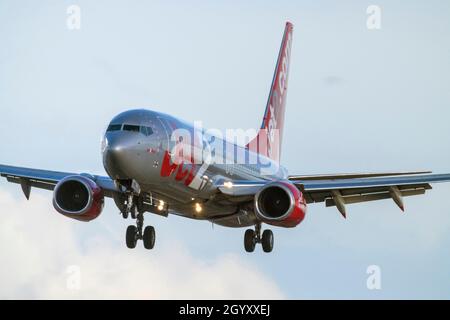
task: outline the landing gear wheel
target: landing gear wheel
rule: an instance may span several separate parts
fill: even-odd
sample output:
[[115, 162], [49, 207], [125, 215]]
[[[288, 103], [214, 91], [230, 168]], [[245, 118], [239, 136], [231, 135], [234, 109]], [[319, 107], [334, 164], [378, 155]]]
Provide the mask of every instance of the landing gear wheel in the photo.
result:
[[127, 211], [122, 211], [124, 212], [121, 212], [123, 218], [126, 219], [127, 219], [129, 215]]
[[262, 235], [261, 243], [262, 245], [263, 251], [267, 253], [272, 252], [274, 244], [274, 236], [272, 231], [270, 230], [265, 230]]
[[153, 226], [148, 226], [144, 229], [143, 238], [143, 243], [145, 248], [149, 250], [154, 248], [156, 236], [155, 238], [155, 230]]
[[132, 225], [129, 225], [126, 231], [126, 244], [129, 249], [133, 249], [136, 247], [137, 241], [137, 237], [138, 231], [136, 226]]
[[137, 215], [137, 209], [134, 207], [133, 207], [130, 212], [131, 213], [131, 217], [132, 219], [136, 219]]
[[250, 229], [246, 230], [244, 238], [244, 245], [246, 252], [250, 252], [249, 253], [254, 251], [256, 244], [256, 234], [254, 230]]

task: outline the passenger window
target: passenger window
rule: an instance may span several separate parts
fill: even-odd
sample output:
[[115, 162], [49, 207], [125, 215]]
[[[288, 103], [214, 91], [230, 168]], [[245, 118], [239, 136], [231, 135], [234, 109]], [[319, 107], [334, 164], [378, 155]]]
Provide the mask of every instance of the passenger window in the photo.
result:
[[107, 132], [118, 131], [120, 131], [122, 127], [122, 125], [120, 124], [110, 124], [107, 129]]
[[140, 132], [140, 126], [133, 125], [129, 125], [125, 124], [123, 127], [124, 132], [125, 131], [136, 132]]

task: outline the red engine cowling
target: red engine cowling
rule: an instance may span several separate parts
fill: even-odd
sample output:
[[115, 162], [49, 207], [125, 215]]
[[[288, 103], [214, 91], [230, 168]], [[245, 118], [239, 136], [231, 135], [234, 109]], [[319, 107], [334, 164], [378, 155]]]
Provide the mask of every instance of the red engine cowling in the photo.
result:
[[91, 179], [81, 175], [71, 176], [65, 178], [58, 183], [54, 189], [53, 204], [54, 207], [58, 212], [67, 217], [82, 221], [90, 221], [98, 217], [102, 212], [104, 204], [104, 197], [102, 189]]
[[283, 182], [272, 182], [263, 187], [255, 196], [254, 202], [255, 212], [259, 219], [268, 224], [285, 227], [294, 227], [301, 223], [305, 216], [307, 208], [306, 201], [301, 193], [296, 186], [288, 182]]

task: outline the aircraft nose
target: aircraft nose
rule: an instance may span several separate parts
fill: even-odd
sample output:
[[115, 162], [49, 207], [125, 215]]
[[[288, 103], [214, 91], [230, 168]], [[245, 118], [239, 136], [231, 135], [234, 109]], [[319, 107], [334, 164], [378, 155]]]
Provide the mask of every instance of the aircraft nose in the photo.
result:
[[130, 150], [132, 146], [129, 137], [122, 135], [119, 133], [107, 133], [104, 140], [103, 160], [105, 169], [111, 177], [113, 177], [116, 179], [129, 179], [126, 170], [128, 162], [129, 164]]

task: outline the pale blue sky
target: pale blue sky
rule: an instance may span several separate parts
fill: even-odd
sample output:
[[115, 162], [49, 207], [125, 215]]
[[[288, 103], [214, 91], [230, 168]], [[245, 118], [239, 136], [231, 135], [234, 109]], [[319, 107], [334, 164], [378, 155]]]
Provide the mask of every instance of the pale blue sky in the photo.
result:
[[[0, 163], [68, 171], [103, 173], [100, 151], [100, 140], [103, 129], [114, 115], [128, 108], [144, 107], [162, 111], [189, 121], [201, 120], [207, 128], [251, 128], [260, 124], [285, 22], [289, 19], [294, 25], [294, 31], [285, 134], [282, 161], [292, 174], [430, 169], [436, 172], [450, 172], [450, 61], [450, 3], [445, 1], [247, 1], [24, 1], [0, 0]], [[148, 217], [158, 230], [158, 251], [171, 251], [170, 243], [175, 239], [201, 264], [219, 260], [225, 254], [230, 254], [271, 280], [286, 298], [450, 298], [450, 210], [447, 202], [450, 185], [437, 185], [428, 195], [406, 199], [406, 214], [402, 214], [391, 200], [348, 207], [348, 220], [343, 220], [335, 208], [324, 208], [323, 204], [311, 205], [306, 219], [298, 228], [287, 230], [274, 228], [276, 240], [274, 254], [268, 255], [258, 252], [248, 256], [243, 249], [243, 229], [226, 229], [176, 217]], [[151, 260], [154, 253], [126, 251], [123, 237], [127, 223], [119, 218], [112, 202], [108, 201], [106, 210], [99, 220], [86, 224], [68, 221], [73, 227], [81, 252], [90, 245], [85, 239], [94, 235], [127, 255], [144, 254]], [[369, 291], [366, 287], [366, 267], [373, 264], [380, 265], [382, 273], [382, 291]], [[366, 7], [373, 3], [382, 8], [382, 30], [371, 31], [366, 28]], [[66, 7], [75, 3], [81, 7], [81, 31], [69, 31], [66, 26]], [[20, 189], [1, 181], [0, 188], [20, 197]], [[8, 261], [8, 256], [0, 251], [0, 261]], [[33, 225], [47, 233], [46, 225]], [[51, 202], [51, 194], [43, 192], [44, 196]], [[38, 283], [29, 280], [28, 289]]]

